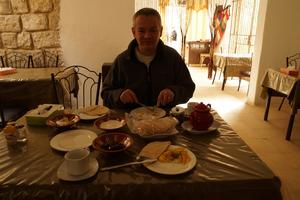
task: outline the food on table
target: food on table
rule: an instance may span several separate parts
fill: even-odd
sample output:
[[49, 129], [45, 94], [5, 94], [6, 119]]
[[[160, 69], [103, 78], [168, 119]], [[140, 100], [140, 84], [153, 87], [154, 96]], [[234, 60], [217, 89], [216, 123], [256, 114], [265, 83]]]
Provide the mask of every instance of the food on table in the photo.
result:
[[100, 128], [105, 129], [114, 129], [122, 127], [124, 123], [124, 121], [114, 120], [115, 119], [111, 119], [106, 121], [105, 121], [100, 124]]
[[14, 134], [17, 129], [14, 125], [10, 125], [10, 124], [6, 126], [3, 130], [3, 131], [5, 135], [10, 135]]
[[165, 110], [162, 109], [157, 107], [140, 107], [131, 111], [130, 114], [133, 118], [141, 120], [144, 119], [157, 119], [165, 116], [166, 114]]
[[94, 106], [90, 106], [80, 110], [82, 113], [87, 114], [92, 116], [103, 115], [108, 113], [109, 112], [109, 108], [106, 107], [101, 105], [98, 105]]
[[169, 149], [163, 152], [158, 158], [159, 161], [164, 162], [172, 162], [176, 163], [185, 164], [189, 162], [190, 160], [190, 158], [187, 151], [184, 148], [180, 147], [179, 148]]
[[62, 118], [56, 121], [56, 124], [59, 126], [67, 126], [71, 124], [72, 122], [72, 120], [68, 120], [70, 119], [66, 116], [63, 116]]
[[142, 150], [139, 155], [141, 157], [145, 157], [153, 159], [157, 159], [170, 145], [172, 143], [169, 141], [165, 141], [159, 142], [161, 141], [155, 141], [157, 142], [152, 142], [147, 144]]
[[135, 127], [139, 135], [146, 136], [160, 134], [167, 134], [169, 130], [170, 130], [175, 127], [178, 122], [174, 117], [164, 117], [164, 118], [145, 120], [143, 120], [136, 122], [136, 127]]

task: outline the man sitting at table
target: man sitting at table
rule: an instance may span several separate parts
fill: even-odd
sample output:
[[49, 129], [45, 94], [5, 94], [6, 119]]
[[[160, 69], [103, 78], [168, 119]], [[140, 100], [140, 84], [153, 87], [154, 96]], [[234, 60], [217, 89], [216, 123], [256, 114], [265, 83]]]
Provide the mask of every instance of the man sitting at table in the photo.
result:
[[138, 106], [138, 102], [150, 106], [167, 107], [171, 107], [178, 104], [187, 102], [193, 95], [195, 89], [195, 85], [191, 78], [188, 69], [180, 55], [172, 48], [165, 45], [160, 39], [162, 32], [161, 18], [158, 12], [151, 8], [143, 8], [135, 13], [133, 17], [133, 23], [132, 32], [135, 39], [131, 41], [127, 50], [118, 55], [114, 61], [111, 69], [105, 79], [103, 84], [103, 88], [101, 94], [105, 105], [111, 108], [133, 108]]

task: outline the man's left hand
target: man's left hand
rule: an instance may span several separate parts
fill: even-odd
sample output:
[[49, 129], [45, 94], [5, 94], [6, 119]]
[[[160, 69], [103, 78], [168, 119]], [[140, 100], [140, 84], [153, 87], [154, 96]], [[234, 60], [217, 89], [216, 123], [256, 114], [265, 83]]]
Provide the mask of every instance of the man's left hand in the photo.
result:
[[174, 99], [174, 95], [173, 91], [167, 88], [165, 89], [163, 89], [160, 93], [157, 99], [157, 107], [162, 106], [168, 105], [167, 104], [172, 102]]

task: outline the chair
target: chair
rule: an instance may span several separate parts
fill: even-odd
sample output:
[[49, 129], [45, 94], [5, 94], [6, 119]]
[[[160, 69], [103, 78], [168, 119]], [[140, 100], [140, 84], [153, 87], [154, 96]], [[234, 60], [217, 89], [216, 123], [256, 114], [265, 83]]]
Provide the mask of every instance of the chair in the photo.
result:
[[30, 67], [30, 63], [29, 56], [28, 56], [23, 53], [19, 52], [15, 52], [11, 51], [12, 52], [6, 52], [4, 61], [5, 67], [23, 68], [28, 68]]
[[26, 108], [16, 107], [5, 107], [2, 105], [0, 105], [0, 127], [2, 128], [6, 126], [7, 122], [11, 121], [15, 121], [24, 115], [27, 111], [27, 109]]
[[105, 78], [110, 70], [112, 65], [112, 63], [103, 63], [102, 68], [102, 83], [105, 79]]
[[[240, 71], [239, 82], [237, 91], [239, 91], [241, 82], [242, 79], [247, 81], [250, 82], [250, 75], [251, 71]], [[248, 86], [247, 93], [248, 95], [249, 89], [249, 83]]]
[[[219, 80], [224, 70], [223, 67], [220, 66], [216, 64], [216, 62], [214, 58], [214, 56], [211, 58], [212, 62], [212, 70], [215, 72], [213, 78], [212, 84], [214, 84], [214, 83], [218, 69], [220, 70], [219, 78]], [[222, 46], [220, 49], [221, 54], [223, 51]]]
[[[300, 53], [296, 53], [296, 54], [286, 57], [286, 65], [287, 67], [291, 66], [295, 66], [296, 67], [294, 68], [299, 70], [300, 64]], [[285, 97], [283, 97], [279, 107], [278, 110], [281, 110], [281, 108], [285, 100]]]
[[47, 67], [57, 67], [62, 66], [62, 63], [59, 56], [58, 52], [54, 53], [54, 51], [47, 50], [43, 50], [43, 56], [44, 66]]
[[51, 74], [52, 83], [56, 94], [56, 98], [57, 102], [63, 104], [65, 108], [76, 109], [92, 105], [98, 105], [100, 92], [101, 73], [97, 73], [94, 71], [82, 66], [75, 65], [66, 68], [63, 70], [55, 74]]
[[39, 53], [35, 53], [29, 56], [30, 63], [31, 67], [36, 68], [42, 68], [46, 67], [44, 63], [44, 56], [42, 52], [37, 52]]
[[2, 55], [0, 56], [1, 62], [1, 68], [4, 67], [5, 67], [4, 60], [4, 59]]

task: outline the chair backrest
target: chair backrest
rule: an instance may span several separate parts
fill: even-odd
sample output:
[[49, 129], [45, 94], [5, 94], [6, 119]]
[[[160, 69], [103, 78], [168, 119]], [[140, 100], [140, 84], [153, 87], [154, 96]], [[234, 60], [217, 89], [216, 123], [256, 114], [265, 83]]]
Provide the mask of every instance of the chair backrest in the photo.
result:
[[62, 65], [59, 54], [57, 53], [59, 52], [56, 52], [48, 50], [43, 50], [43, 54], [44, 66], [47, 67], [58, 67]]
[[4, 59], [2, 55], [0, 56], [1, 62], [1, 67], [5, 67], [4, 60]]
[[102, 83], [105, 79], [105, 78], [107, 75], [112, 66], [112, 63], [103, 63], [102, 68], [102, 73], [101, 71], [102, 75]]
[[55, 74], [51, 74], [51, 78], [56, 95], [57, 102], [63, 104], [65, 108], [74, 109], [85, 107], [92, 105], [98, 105], [100, 92], [101, 73], [97, 73], [94, 71], [82, 66], [75, 65], [66, 68], [63, 70]]
[[5, 62], [5, 67], [23, 68], [28, 68], [30, 67], [30, 63], [29, 56], [28, 56], [23, 53], [19, 52], [15, 52], [11, 51], [12, 52], [6, 52], [5, 55], [4, 64]]
[[31, 67], [36, 68], [42, 68], [46, 67], [44, 63], [44, 57], [42, 52], [36, 52], [38, 53], [33, 53], [33, 54], [29, 56], [30, 62]]
[[286, 57], [286, 66], [295, 66], [295, 67], [297, 70], [300, 66], [300, 53], [296, 53], [296, 54]]

